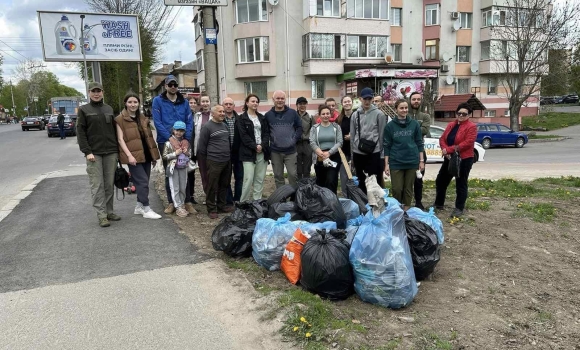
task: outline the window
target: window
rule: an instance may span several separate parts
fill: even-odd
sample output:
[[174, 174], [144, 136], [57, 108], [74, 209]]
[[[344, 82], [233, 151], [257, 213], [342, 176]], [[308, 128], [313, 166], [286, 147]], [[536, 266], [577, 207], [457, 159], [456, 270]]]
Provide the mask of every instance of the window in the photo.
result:
[[311, 33], [303, 36], [303, 54], [304, 60], [313, 59], [338, 59], [342, 58], [341, 45], [342, 39], [341, 35], [327, 34]]
[[430, 135], [431, 133], [431, 138], [439, 139], [442, 135], [444, 131], [443, 129], [435, 128], [436, 127], [431, 127], [429, 130]]
[[[486, 117], [495, 117], [496, 115], [496, 111], [494, 110], [485, 110], [484, 115]], [[485, 131], [484, 129], [483, 131]]]
[[384, 57], [388, 50], [388, 37], [370, 36], [347, 36], [348, 58], [373, 58]]
[[321, 16], [326, 17], [340, 17], [340, 0], [311, 0], [311, 15]]
[[[499, 125], [499, 130], [500, 132], [504, 132], [508, 133], [512, 131], [511, 129], [503, 125]], [[509, 111], [505, 111], [507, 112], [507, 115], [505, 116], [509, 115]]]
[[455, 94], [464, 94], [469, 93], [470, 87], [470, 79], [468, 78], [466, 79], [457, 79], [456, 88]]
[[460, 13], [460, 19], [461, 29], [471, 29], [472, 27], [472, 13], [462, 13], [464, 12]]
[[268, 14], [266, 4], [268, 0], [237, 0], [236, 3], [237, 23], [243, 23], [261, 21], [268, 21]]
[[312, 80], [312, 99], [324, 99], [325, 97], [325, 80]]
[[269, 45], [267, 37], [258, 37], [256, 38], [251, 38], [241, 39], [237, 40], [238, 54], [238, 63], [242, 63], [259, 62], [269, 61]]
[[470, 48], [472, 47], [466, 46], [458, 46], [457, 49], [456, 62], [461, 63], [466, 63], [470, 62]]
[[439, 58], [439, 51], [438, 53], [439, 47], [439, 41], [438, 39], [434, 39], [432, 40], [426, 40], [425, 43], [425, 60], [438, 60]]
[[402, 26], [402, 8], [391, 8], [391, 26]]
[[199, 72], [204, 70], [203, 52], [203, 50], [201, 50], [196, 53], [197, 67], [197, 71]]
[[195, 37], [196, 40], [200, 35], [201, 37], [201, 25], [200, 23], [196, 23], [194, 27]]
[[257, 95], [258, 96], [260, 100], [267, 100], [268, 96], [267, 95], [267, 82], [265, 81], [259, 81], [255, 82], [248, 82], [244, 83], [245, 87], [246, 95], [253, 94]]
[[497, 92], [497, 82], [496, 78], [491, 78], [489, 79], [488, 80], [488, 94], [496, 94]]
[[481, 53], [481, 60], [489, 60], [491, 55], [490, 54], [490, 41], [485, 41], [480, 43]]
[[485, 125], [478, 125], [478, 131], [487, 131], [487, 126]]
[[391, 47], [391, 51], [393, 54], [393, 61], [396, 62], [401, 62], [402, 60], [402, 44], [392, 44]]
[[439, 4], [431, 4], [425, 6], [425, 26], [438, 25], [439, 23]]
[[352, 18], [382, 19], [388, 19], [388, 13], [389, 5], [388, 0], [347, 0], [347, 17]]

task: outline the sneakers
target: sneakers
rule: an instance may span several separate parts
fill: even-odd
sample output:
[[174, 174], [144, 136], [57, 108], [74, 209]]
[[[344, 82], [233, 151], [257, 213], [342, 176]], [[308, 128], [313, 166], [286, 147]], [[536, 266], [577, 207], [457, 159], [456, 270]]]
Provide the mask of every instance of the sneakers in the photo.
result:
[[196, 214], [197, 212], [198, 211], [194, 208], [192, 203], [185, 203], [185, 209], [188, 213], [192, 214]]
[[218, 218], [218, 214], [215, 212], [212, 212], [208, 213], [209, 218], [212, 219], [216, 219]]
[[464, 212], [464, 211], [457, 208], [455, 208], [452, 212], [449, 217], [451, 218], [455, 217], [459, 218], [459, 217], [463, 216]]
[[142, 208], [144, 207], [136, 207], [134, 211], [134, 214], [137, 215], [144, 215], [145, 213], [144, 209]]
[[110, 225], [110, 223], [108, 219], [106, 218], [99, 218], [99, 226], [102, 227], [109, 227]]
[[183, 208], [177, 208], [176, 211], [177, 216], [182, 217], [187, 217], [189, 213]]
[[234, 207], [232, 206], [227, 206], [222, 209], [218, 210], [218, 212], [223, 213], [230, 213], [234, 211]]
[[109, 214], [107, 214], [107, 219], [111, 221], [120, 221], [121, 219], [121, 217], [113, 213]]
[[143, 213], [143, 218], [150, 219], [160, 219], [162, 216], [156, 213], [152, 210], [150, 210], [148, 211]]
[[432, 206], [433, 208], [434, 206], [435, 210], [441, 210], [439, 211], [445, 210], [445, 209], [443, 205], [438, 205], [435, 203], [433, 203]]
[[175, 212], [175, 207], [173, 203], [169, 203], [169, 204], [164, 211], [165, 214], [173, 214], [171, 213]]

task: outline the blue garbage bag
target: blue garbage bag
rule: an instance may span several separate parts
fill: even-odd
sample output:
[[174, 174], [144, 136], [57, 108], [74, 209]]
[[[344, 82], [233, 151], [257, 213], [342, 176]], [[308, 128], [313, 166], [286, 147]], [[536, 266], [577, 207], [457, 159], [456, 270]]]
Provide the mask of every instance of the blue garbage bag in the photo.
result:
[[296, 224], [290, 221], [291, 217], [290, 213], [286, 213], [284, 217], [274, 220], [267, 218], [258, 219], [256, 225], [252, 238], [252, 256], [258, 264], [270, 271], [279, 270], [284, 250], [287, 244], [290, 240], [298, 227]]
[[413, 207], [407, 211], [408, 216], [413, 219], [416, 219], [425, 223], [435, 230], [437, 237], [439, 245], [444, 244], [444, 238], [443, 225], [440, 219], [435, 215], [434, 209], [432, 206], [429, 210], [429, 212], [425, 212], [417, 208]]
[[297, 224], [300, 229], [301, 229], [303, 233], [307, 233], [311, 236], [315, 235], [319, 231], [325, 230], [329, 232], [337, 229], [337, 223], [332, 221], [323, 222], [315, 223], [310, 223], [306, 221], [294, 221], [293, 223]]
[[346, 240], [349, 245], [351, 245], [354, 238], [357, 233], [359, 228], [363, 221], [364, 216], [363, 215], [359, 215], [359, 216], [353, 219], [348, 220], [347, 223], [346, 232], [347, 230], [347, 235]]
[[340, 204], [342, 205], [346, 218], [347, 221], [353, 219], [357, 217], [361, 214], [360, 209], [357, 203], [356, 203], [352, 200], [345, 198], [339, 198]]
[[414, 272], [412, 258], [407, 237], [404, 218], [404, 211], [398, 206], [389, 205], [385, 211], [381, 213], [378, 218], [374, 218], [372, 212], [367, 213], [352, 243], [349, 254], [349, 258], [355, 275], [355, 291], [363, 301], [395, 309], [404, 307], [410, 304], [418, 292], [417, 284]]

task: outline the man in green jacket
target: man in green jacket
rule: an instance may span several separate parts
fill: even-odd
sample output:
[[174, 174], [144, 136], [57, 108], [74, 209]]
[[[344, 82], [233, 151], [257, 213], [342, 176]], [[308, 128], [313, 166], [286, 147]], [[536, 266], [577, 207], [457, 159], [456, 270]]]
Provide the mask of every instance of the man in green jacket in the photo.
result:
[[[431, 138], [430, 131], [431, 119], [429, 115], [420, 111], [420, 107], [422, 102], [422, 96], [419, 92], [415, 91], [410, 96], [410, 104], [409, 117], [417, 121], [421, 127], [421, 131], [423, 139], [423, 141], [425, 137]], [[421, 172], [423, 176], [422, 178], [416, 178], [414, 184], [414, 189], [415, 207], [419, 208], [423, 211], [425, 209], [422, 203], [423, 187], [423, 178], [425, 174], [424, 168]], [[425, 151], [422, 158], [426, 161], [428, 159]]]
[[93, 82], [89, 84], [89, 103], [80, 107], [77, 120], [77, 138], [80, 150], [85, 155], [91, 189], [93, 206], [97, 211], [100, 227], [110, 227], [110, 221], [119, 221], [121, 218], [113, 212], [114, 189], [114, 178], [118, 156], [118, 147], [114, 119], [114, 113], [112, 107], [103, 102], [103, 87], [101, 83]]

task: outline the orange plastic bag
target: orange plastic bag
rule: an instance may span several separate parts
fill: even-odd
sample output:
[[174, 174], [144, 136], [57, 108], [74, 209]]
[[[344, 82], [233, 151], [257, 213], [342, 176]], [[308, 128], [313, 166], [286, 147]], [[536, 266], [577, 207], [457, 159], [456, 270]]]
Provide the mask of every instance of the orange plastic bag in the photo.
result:
[[295, 232], [292, 238], [287, 245], [284, 251], [281, 263], [281, 269], [287, 278], [292, 284], [296, 284], [300, 280], [301, 268], [301, 253], [305, 244], [309, 238], [298, 228]]

